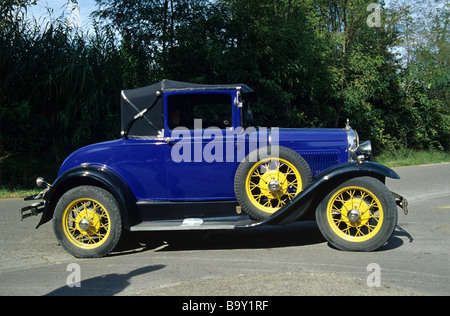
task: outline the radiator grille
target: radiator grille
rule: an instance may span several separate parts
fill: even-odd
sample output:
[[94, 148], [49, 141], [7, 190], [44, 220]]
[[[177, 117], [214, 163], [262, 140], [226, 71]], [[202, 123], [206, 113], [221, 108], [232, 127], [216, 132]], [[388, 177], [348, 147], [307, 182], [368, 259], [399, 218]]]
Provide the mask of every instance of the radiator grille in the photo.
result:
[[338, 153], [334, 152], [300, 152], [299, 154], [303, 157], [310, 167], [313, 177], [314, 177], [321, 172], [326, 169], [334, 165], [338, 164]]

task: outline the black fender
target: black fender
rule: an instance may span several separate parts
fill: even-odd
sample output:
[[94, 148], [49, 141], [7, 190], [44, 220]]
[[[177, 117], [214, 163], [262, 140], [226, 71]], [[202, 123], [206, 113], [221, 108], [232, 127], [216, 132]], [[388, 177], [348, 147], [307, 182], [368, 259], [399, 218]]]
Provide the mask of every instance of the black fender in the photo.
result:
[[293, 199], [285, 206], [277, 211], [269, 218], [253, 225], [274, 225], [281, 224], [298, 219], [304, 215], [308, 209], [300, 208], [301, 205], [317, 197], [322, 198], [338, 185], [352, 178], [367, 176], [376, 178], [384, 183], [386, 177], [396, 179], [400, 179], [397, 173], [387, 167], [377, 163], [369, 162], [351, 162], [337, 165], [325, 170], [315, 177], [312, 183]]
[[67, 171], [59, 177], [51, 186], [44, 198], [45, 202], [45, 208], [40, 221], [36, 228], [39, 227], [52, 219], [55, 208], [61, 196], [69, 190], [77, 186], [86, 185], [91, 185], [100, 187], [111, 193], [116, 199], [122, 213], [122, 222], [125, 229], [126, 229], [138, 222], [136, 208], [136, 198], [127, 184], [119, 175], [104, 165], [98, 165], [86, 163]]

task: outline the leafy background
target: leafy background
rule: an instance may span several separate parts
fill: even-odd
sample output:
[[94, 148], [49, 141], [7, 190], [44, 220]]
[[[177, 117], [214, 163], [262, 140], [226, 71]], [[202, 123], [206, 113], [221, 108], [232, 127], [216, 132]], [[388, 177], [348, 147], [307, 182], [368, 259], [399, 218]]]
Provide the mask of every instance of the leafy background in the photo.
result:
[[[26, 11], [42, 2], [37, 0], [1, 0], [0, 25], [0, 186], [13, 188], [33, 186], [35, 177], [44, 175], [53, 180], [60, 164], [71, 151], [88, 144], [120, 137], [120, 91], [154, 83], [165, 78], [182, 81], [205, 83], [245, 83], [258, 92], [259, 100], [254, 109], [255, 125], [286, 127], [344, 127], [347, 117], [362, 139], [371, 139], [376, 153], [396, 152], [403, 149], [449, 151], [450, 132], [449, 93], [450, 71], [449, 0], [376, 1], [345, 0], [95, 0], [97, 8], [91, 16], [92, 27], [87, 31], [71, 23], [68, 18], [78, 1], [67, 1], [64, 13], [56, 18], [50, 14], [42, 19], [32, 18]], [[381, 27], [367, 26], [368, 5], [373, 2], [381, 5]]]

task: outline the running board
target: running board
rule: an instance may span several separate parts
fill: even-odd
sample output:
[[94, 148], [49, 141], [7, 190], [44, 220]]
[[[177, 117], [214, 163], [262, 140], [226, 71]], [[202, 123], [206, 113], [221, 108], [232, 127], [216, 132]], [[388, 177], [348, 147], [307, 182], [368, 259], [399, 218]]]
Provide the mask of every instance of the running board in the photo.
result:
[[163, 231], [186, 230], [221, 230], [234, 229], [238, 227], [249, 226], [256, 223], [247, 216], [230, 216], [232, 217], [214, 218], [190, 218], [175, 220], [146, 221], [130, 227], [130, 231], [134, 232], [141, 231]]

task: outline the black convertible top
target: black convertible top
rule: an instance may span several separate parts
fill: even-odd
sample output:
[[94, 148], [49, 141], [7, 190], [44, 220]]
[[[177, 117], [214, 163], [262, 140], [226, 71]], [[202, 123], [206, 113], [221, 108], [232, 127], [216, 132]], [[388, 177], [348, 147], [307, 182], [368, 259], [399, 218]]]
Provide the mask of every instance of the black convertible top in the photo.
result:
[[[252, 89], [243, 84], [199, 84], [182, 82], [164, 79], [160, 82], [147, 86], [139, 88], [127, 90], [122, 90], [121, 95], [121, 127], [123, 131], [129, 122], [133, 119], [134, 116], [152, 104], [156, 97], [156, 92], [181, 91], [208, 90], [239, 90], [243, 93], [254, 93]], [[145, 114], [142, 119], [137, 120], [133, 125], [128, 135], [132, 137], [147, 136], [157, 136], [159, 131], [164, 128], [163, 107], [163, 97], [161, 97], [152, 109]]]

